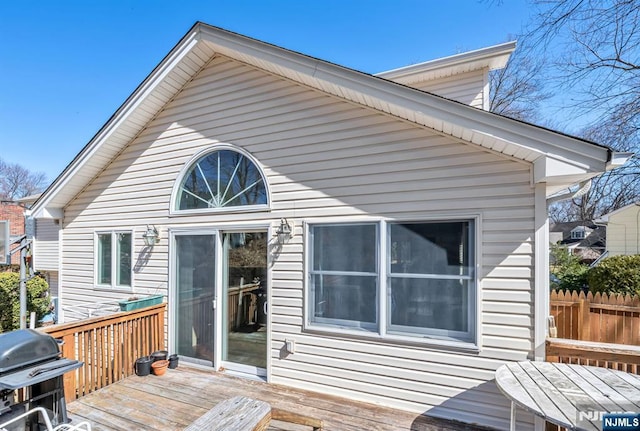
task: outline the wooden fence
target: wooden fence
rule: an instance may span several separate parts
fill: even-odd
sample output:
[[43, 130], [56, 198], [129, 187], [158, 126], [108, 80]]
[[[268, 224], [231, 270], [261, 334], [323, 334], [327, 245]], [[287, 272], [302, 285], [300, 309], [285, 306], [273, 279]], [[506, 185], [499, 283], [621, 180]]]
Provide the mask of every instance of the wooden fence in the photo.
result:
[[554, 291], [550, 294], [550, 312], [554, 318], [557, 330], [557, 338], [629, 345], [640, 345], [640, 298], [636, 296], [629, 296], [585, 293]]
[[148, 355], [154, 351], [165, 350], [164, 329], [166, 304], [160, 304], [128, 312], [119, 312], [114, 314], [41, 328], [43, 332], [63, 341], [62, 354], [66, 358], [82, 361], [85, 365], [74, 372], [64, 374], [65, 397], [69, 402], [91, 392], [134, 374], [135, 360], [139, 357]]

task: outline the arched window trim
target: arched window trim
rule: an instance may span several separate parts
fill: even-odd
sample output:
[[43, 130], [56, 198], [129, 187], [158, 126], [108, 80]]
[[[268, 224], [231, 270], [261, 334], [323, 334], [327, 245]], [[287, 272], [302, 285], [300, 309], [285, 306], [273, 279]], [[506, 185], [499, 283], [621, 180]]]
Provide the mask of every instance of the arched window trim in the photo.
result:
[[[169, 215], [191, 215], [207, 213], [230, 213], [260, 211], [269, 210], [271, 206], [271, 194], [269, 185], [266, 179], [262, 165], [247, 151], [230, 144], [220, 143], [205, 149], [197, 153], [188, 160], [182, 168], [174, 184], [171, 197]], [[247, 158], [256, 167], [262, 179], [265, 188], [267, 204], [236, 206], [213, 208], [202, 208], [182, 210], [177, 208], [177, 200], [180, 192], [181, 186], [185, 176], [196, 161], [212, 153], [225, 150], [235, 152]]]

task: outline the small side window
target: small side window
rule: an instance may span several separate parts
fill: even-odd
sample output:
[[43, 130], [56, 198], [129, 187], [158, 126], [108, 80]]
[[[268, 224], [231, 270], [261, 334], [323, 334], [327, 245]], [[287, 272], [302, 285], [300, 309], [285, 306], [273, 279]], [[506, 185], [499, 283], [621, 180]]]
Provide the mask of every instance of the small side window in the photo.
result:
[[132, 285], [132, 236], [131, 232], [106, 232], [96, 234], [96, 284], [103, 287], [120, 288], [130, 288]]

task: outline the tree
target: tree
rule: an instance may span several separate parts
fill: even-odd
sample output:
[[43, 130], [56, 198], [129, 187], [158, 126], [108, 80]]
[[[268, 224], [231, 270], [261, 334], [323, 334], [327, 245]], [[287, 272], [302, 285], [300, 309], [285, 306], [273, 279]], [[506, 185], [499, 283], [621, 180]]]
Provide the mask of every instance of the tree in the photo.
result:
[[[546, 82], [551, 83], [556, 93], [565, 96], [562, 100], [564, 111], [576, 118], [588, 119], [589, 125], [577, 133], [582, 137], [608, 146], [615, 150], [635, 152], [640, 149], [640, 5], [637, 0], [538, 0], [533, 2], [537, 9], [534, 28], [525, 36], [537, 56], [554, 57], [546, 71]], [[638, 200], [640, 196], [640, 167], [637, 160], [632, 159], [625, 167], [606, 173], [593, 181], [591, 189], [579, 199], [557, 204], [552, 211], [552, 217], [562, 217], [566, 220], [589, 220]]]
[[563, 290], [580, 291], [587, 283], [587, 274], [589, 267], [581, 262], [579, 257], [572, 254], [566, 247], [558, 245], [552, 245], [550, 251], [550, 259], [552, 280], [551, 284], [551, 288]]
[[532, 122], [539, 119], [539, 106], [549, 95], [544, 90], [544, 86], [542, 82], [544, 63], [542, 58], [529, 55], [528, 49], [520, 44], [509, 60], [504, 68], [492, 71], [489, 76], [490, 86], [490, 111], [502, 115], [519, 120]]
[[44, 173], [40, 172], [32, 172], [17, 163], [8, 163], [0, 159], [0, 199], [11, 201], [25, 197], [42, 191], [46, 184], [46, 177]]
[[[0, 274], [0, 311], [0, 333], [14, 330], [20, 328], [19, 277], [18, 273], [5, 272]], [[27, 312], [36, 312], [36, 318], [39, 322], [50, 310], [50, 300], [48, 296], [48, 284], [44, 278], [37, 276], [27, 281]]]
[[[575, 220], [592, 220], [620, 208], [637, 201], [640, 196], [640, 160], [634, 157], [623, 167], [609, 171], [594, 179], [589, 190], [581, 197], [553, 205], [550, 217], [556, 221]], [[636, 131], [627, 129], [632, 126], [625, 119], [615, 120], [610, 119], [587, 129], [582, 132], [583, 137], [596, 142], [604, 144], [622, 151], [636, 151], [639, 137]]]
[[588, 273], [589, 290], [593, 292], [612, 293], [627, 295], [640, 295], [640, 255], [618, 255], [603, 259], [598, 266], [591, 268]]

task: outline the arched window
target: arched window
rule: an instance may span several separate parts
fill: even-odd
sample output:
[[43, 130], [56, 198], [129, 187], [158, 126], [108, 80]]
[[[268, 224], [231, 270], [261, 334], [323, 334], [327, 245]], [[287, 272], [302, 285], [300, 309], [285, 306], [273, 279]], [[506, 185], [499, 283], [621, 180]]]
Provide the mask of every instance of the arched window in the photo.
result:
[[229, 149], [218, 149], [201, 156], [189, 166], [181, 180], [176, 196], [174, 209], [178, 211], [186, 210], [213, 209], [223, 209], [233, 207], [251, 207], [267, 205], [267, 191], [264, 178], [260, 170], [252, 160], [245, 154]]

